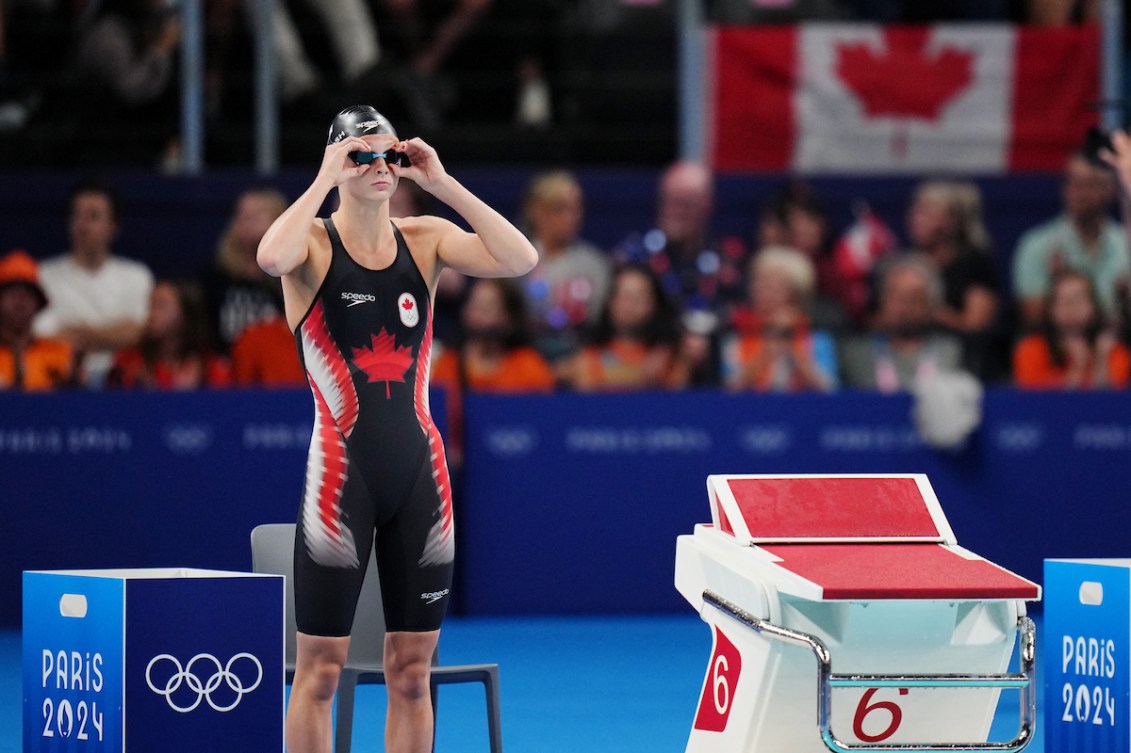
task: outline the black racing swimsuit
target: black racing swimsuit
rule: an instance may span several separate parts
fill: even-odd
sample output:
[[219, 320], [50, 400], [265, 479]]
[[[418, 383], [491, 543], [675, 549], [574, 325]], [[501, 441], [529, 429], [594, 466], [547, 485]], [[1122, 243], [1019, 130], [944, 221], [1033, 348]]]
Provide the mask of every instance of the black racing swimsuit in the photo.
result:
[[393, 227], [398, 251], [391, 266], [378, 271], [356, 263], [345, 249], [331, 219], [324, 220], [333, 252], [326, 278], [294, 335], [314, 399], [315, 417], [294, 550], [297, 629], [310, 635], [348, 636], [371, 547], [375, 546], [388, 631], [425, 631], [439, 629], [449, 599], [454, 557], [454, 537], [450, 483], [441, 438], [431, 419], [428, 396], [432, 325], [429, 290], [398, 228]]

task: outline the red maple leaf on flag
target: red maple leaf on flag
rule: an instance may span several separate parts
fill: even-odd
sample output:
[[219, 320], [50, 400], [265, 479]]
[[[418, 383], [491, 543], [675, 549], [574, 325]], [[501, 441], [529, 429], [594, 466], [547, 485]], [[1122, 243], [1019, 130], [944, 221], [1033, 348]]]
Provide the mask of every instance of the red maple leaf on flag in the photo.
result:
[[937, 121], [946, 104], [972, 84], [974, 53], [952, 48], [928, 51], [927, 44], [931, 28], [884, 28], [885, 50], [877, 53], [866, 43], [840, 44], [837, 48], [836, 74], [861, 101], [868, 117], [892, 116]]
[[391, 397], [391, 381], [404, 382], [406, 373], [413, 363], [411, 346], [396, 347], [394, 336], [382, 329], [378, 334], [372, 336], [372, 347], [353, 348], [353, 363], [369, 376], [369, 382], [386, 381], [387, 398]]

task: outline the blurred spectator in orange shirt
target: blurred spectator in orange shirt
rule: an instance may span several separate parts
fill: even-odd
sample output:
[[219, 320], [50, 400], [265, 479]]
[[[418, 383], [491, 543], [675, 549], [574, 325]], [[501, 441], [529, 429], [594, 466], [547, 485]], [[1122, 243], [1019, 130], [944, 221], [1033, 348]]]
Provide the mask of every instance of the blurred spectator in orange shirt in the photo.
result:
[[516, 392], [527, 391], [550, 391], [554, 386], [554, 377], [546, 362], [528, 343], [529, 339], [526, 323], [526, 311], [521, 291], [514, 283], [503, 279], [478, 279], [474, 283], [463, 311], [463, 342], [458, 348], [445, 348], [433, 367], [433, 378], [436, 384], [465, 386], [474, 391]]
[[632, 265], [619, 269], [613, 278], [610, 295], [605, 304], [590, 345], [584, 348], [567, 364], [563, 376], [576, 390], [590, 392], [654, 389], [678, 386], [677, 365], [678, 319], [655, 274], [645, 267]]
[[272, 319], [255, 323], [245, 328], [234, 344], [230, 354], [233, 382], [237, 385], [247, 387], [258, 386], [276, 388], [301, 387], [306, 385], [306, 377], [298, 356], [295, 337], [282, 315]]
[[806, 306], [816, 286], [816, 272], [810, 259], [802, 252], [789, 247], [774, 246], [761, 249], [751, 262], [749, 275], [749, 308], [741, 318], [736, 317], [736, 333], [728, 338], [724, 351], [725, 386], [733, 390], [751, 389], [764, 392], [793, 392], [807, 390], [831, 390], [836, 384], [835, 342], [829, 332], [812, 329]]
[[555, 377], [549, 365], [529, 343], [525, 303], [521, 289], [509, 279], [475, 279], [471, 287], [468, 299], [462, 310], [462, 342], [455, 347], [443, 348], [433, 363], [431, 385], [445, 389], [449, 419], [449, 458], [459, 459], [461, 455], [462, 395], [463, 391], [502, 393], [550, 392], [555, 387]]
[[1126, 387], [1131, 373], [1131, 354], [1126, 346], [1117, 342], [1116, 337], [1103, 318], [1101, 308], [1089, 277], [1082, 272], [1066, 271], [1055, 277], [1046, 303], [1042, 331], [1025, 337], [1018, 344], [1014, 352], [1014, 376], [1017, 387], [1033, 389], [1094, 389]]
[[24, 251], [14, 251], [0, 259], [0, 389], [18, 391], [43, 391], [71, 385], [74, 373], [74, 356], [72, 347], [67, 341], [48, 338], [37, 338], [32, 331], [32, 320], [47, 305], [47, 297], [39, 282], [36, 262]]
[[173, 390], [181, 390], [230, 386], [230, 371], [227, 361], [213, 353], [211, 347], [202, 294], [194, 283], [163, 281], [156, 284], [151, 295], [149, 311], [138, 348], [121, 351], [116, 355], [110, 378], [110, 385], [130, 388]]

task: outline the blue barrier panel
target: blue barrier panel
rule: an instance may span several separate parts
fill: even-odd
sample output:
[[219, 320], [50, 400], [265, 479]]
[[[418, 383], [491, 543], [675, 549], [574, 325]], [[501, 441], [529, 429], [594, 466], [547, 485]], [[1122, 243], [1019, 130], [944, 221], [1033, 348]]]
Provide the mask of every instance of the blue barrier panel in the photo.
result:
[[838, 395], [764, 396], [699, 393], [590, 396], [470, 397], [465, 404], [466, 479], [461, 503], [462, 583], [468, 612], [546, 612], [675, 610], [681, 606], [672, 584], [674, 537], [709, 519], [704, 480], [709, 473], [847, 473], [924, 472], [930, 477], [960, 544], [1027, 577], [1040, 579], [1042, 558], [1050, 556], [1113, 556], [1126, 552], [1131, 509], [1125, 498], [1131, 475], [1131, 400], [1121, 393], [1037, 394], [1000, 390], [986, 394], [984, 423], [961, 452], [941, 452], [924, 444], [910, 421], [911, 398], [847, 392]]
[[257, 523], [289, 521], [295, 519], [313, 416], [308, 392], [226, 392], [173, 394], [116, 392], [97, 394], [69, 393], [46, 396], [0, 395], [0, 472], [5, 480], [3, 542], [0, 552], [0, 623], [16, 622], [20, 570], [42, 570], [179, 566], [250, 570], [249, 532]]
[[[312, 399], [307, 390], [267, 391], [233, 390], [185, 393], [110, 392], [43, 395], [0, 394], [0, 471], [4, 517], [0, 530], [0, 626], [19, 622], [20, 571], [37, 570], [187, 566], [231, 570], [250, 570], [249, 532], [257, 523], [295, 521], [313, 420]], [[434, 393], [431, 400], [438, 426], [443, 430], [443, 394]]]
[[[708, 518], [704, 483], [708, 473], [787, 473], [922, 472], [929, 475], [961, 544], [1032, 579], [1040, 579], [1042, 558], [1126, 556], [1131, 509], [1125, 498], [1131, 477], [1131, 401], [1126, 393], [1038, 394], [993, 389], [986, 394], [983, 424], [962, 452], [941, 452], [924, 445], [910, 421], [911, 398], [848, 392], [832, 395], [760, 396], [699, 392], [619, 395], [471, 396], [465, 401], [465, 467], [456, 490], [458, 610], [481, 613], [683, 610], [671, 581], [675, 538]], [[295, 519], [313, 414], [308, 392], [280, 392], [224, 391], [184, 394], [114, 393], [41, 396], [0, 395], [0, 455], [5, 523], [0, 528], [0, 625], [17, 623], [21, 570], [183, 566], [238, 570], [250, 567], [248, 532], [257, 523]], [[438, 422], [444, 414], [439, 393], [431, 403]]]

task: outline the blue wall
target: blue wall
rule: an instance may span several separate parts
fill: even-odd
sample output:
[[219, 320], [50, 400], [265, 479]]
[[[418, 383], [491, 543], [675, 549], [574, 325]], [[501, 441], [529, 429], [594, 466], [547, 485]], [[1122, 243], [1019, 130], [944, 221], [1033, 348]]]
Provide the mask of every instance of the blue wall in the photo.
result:
[[[675, 537], [709, 518], [704, 483], [708, 473], [927, 472], [961, 545], [1039, 581], [1043, 557], [1131, 556], [1131, 402], [1126, 393], [1035, 394], [993, 389], [986, 395], [984, 423], [963, 452], [943, 453], [923, 445], [909, 421], [910, 398], [846, 392], [835, 396], [736, 396], [710, 392], [593, 396], [470, 397], [465, 403], [467, 464], [457, 496], [458, 610], [476, 614], [678, 611], [686, 608], [672, 587]], [[0, 625], [19, 621], [21, 570], [108, 567], [190, 566], [245, 570], [250, 567], [248, 535], [254, 524], [295, 519], [313, 413], [307, 392], [226, 391], [188, 394], [116, 393], [43, 396], [0, 395], [0, 511]]]
[[575, 396], [473, 399], [467, 402], [467, 485], [462, 506], [465, 594], [469, 607], [487, 612], [622, 611], [676, 609], [683, 605], [671, 586], [675, 537], [710, 519], [704, 480], [710, 473], [927, 473], [961, 545], [1039, 582], [1043, 557], [1131, 556], [1131, 403], [1126, 394], [1032, 394], [998, 389], [987, 394], [983, 424], [962, 452], [941, 452], [924, 445], [910, 422], [911, 398], [858, 393], [823, 396], [737, 396], [703, 392], [673, 395]]

